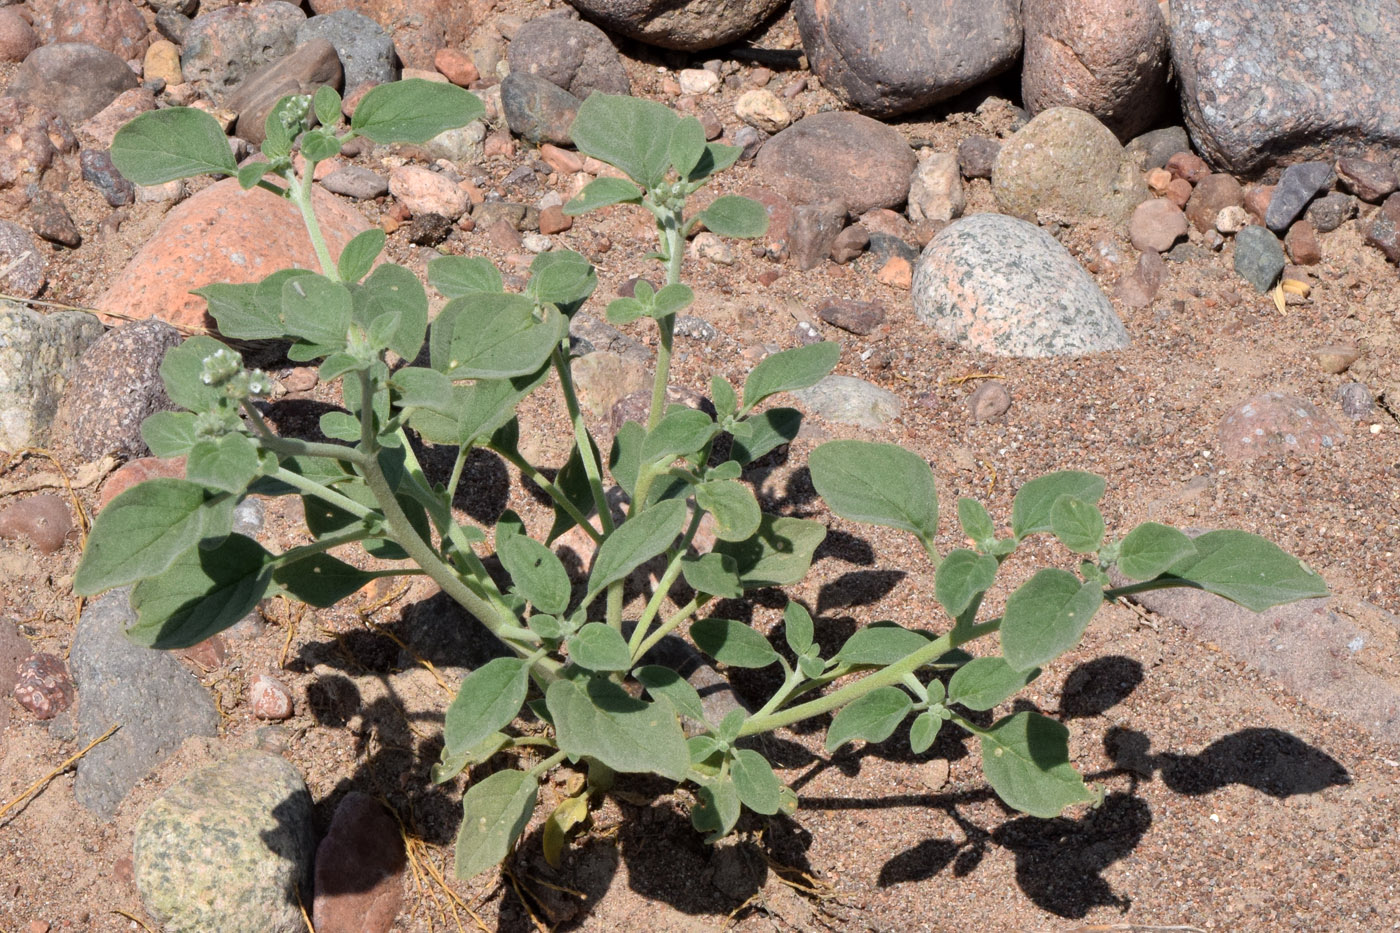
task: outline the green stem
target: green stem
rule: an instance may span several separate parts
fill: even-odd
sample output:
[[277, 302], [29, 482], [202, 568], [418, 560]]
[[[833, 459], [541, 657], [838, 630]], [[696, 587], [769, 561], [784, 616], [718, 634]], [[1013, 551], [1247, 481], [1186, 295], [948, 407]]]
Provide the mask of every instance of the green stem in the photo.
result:
[[[654, 429], [663, 416], [671, 361], [675, 321], [675, 314], [669, 314], [657, 319], [659, 335], [656, 367], [648, 423], [648, 431]], [[667, 211], [658, 222], [666, 254], [667, 284], [680, 284], [685, 244], [680, 211]]]
[[682, 539], [657, 585], [654, 593], [637, 621], [629, 643], [629, 649], [634, 663], [641, 655], [640, 647], [645, 641], [648, 630], [675, 582], [682, 572], [682, 562], [705, 513], [696, 507]]
[[615, 527], [602, 482], [600, 465], [594, 456], [591, 438], [584, 423], [567, 358], [561, 348], [556, 348], [552, 355], [552, 360], [560, 381], [569, 417], [574, 429], [575, 441], [590, 487], [603, 529], [603, 535], [611, 534]]
[[693, 599], [670, 616], [650, 635], [641, 644], [634, 657], [640, 658], [688, 618], [694, 614], [709, 601], [710, 595], [701, 595]]
[[573, 519], [596, 543], [602, 540], [602, 535], [570, 500], [560, 488], [541, 473], [517, 451], [509, 451], [494, 446], [490, 448], [521, 470], [522, 474], [546, 493], [554, 504]]
[[1143, 592], [1172, 588], [1186, 588], [1205, 589], [1201, 585], [1193, 581], [1182, 578], [1159, 578], [1153, 580], [1121, 586], [1116, 588], [1106, 588], [1103, 595], [1105, 600], [1109, 601]]
[[537, 779], [542, 775], [563, 762], [567, 756], [565, 752], [560, 751], [542, 761], [529, 770], [528, 774]]
[[356, 465], [363, 461], [364, 455], [356, 448], [340, 445], [309, 442], [294, 438], [284, 438], [275, 434], [255, 406], [246, 400], [242, 403], [244, 411], [250, 416], [250, 420], [258, 437], [256, 439], [260, 446], [280, 456], [299, 456], [322, 457]]
[[905, 674], [911, 673], [956, 647], [998, 630], [1002, 620], [996, 619], [980, 625], [958, 626], [899, 661], [831, 693], [797, 706], [761, 717], [755, 716], [748, 720], [740, 732], [741, 736], [761, 733], [833, 711], [881, 687], [897, 684]]
[[[283, 565], [334, 549], [343, 545], [355, 543], [370, 536], [366, 529], [353, 529], [319, 538], [314, 542], [292, 548], [275, 557], [271, 564], [275, 565]], [[386, 570], [372, 572], [379, 576], [399, 575], [415, 572], [405, 568], [395, 568]]]
[[288, 183], [288, 196], [298, 208], [301, 214], [323, 275], [335, 282], [340, 282], [339, 272], [330, 254], [316, 217], [312, 200], [312, 184], [316, 163], [307, 160], [304, 165], [302, 174], [299, 179], [293, 169], [288, 169], [283, 176]]
[[349, 513], [362, 520], [373, 521], [379, 517], [373, 509], [301, 475], [280, 467], [275, 472], [268, 474], [270, 478], [287, 484], [300, 491]]

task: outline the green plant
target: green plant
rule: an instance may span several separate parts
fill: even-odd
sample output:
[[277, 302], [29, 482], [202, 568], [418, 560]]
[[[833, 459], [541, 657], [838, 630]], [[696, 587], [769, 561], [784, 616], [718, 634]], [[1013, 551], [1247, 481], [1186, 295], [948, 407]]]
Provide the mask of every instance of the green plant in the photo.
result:
[[[587, 767], [589, 781], [547, 817], [543, 846], [552, 860], [616, 773], [651, 773], [692, 787], [692, 823], [715, 839], [732, 831], [744, 808], [766, 816], [796, 808], [796, 797], [747, 738], [831, 713], [825, 748], [889, 738], [910, 715], [909, 745], [922, 754], [948, 721], [979, 737], [986, 779], [1008, 805], [1042, 817], [1097, 798], [1069, 763], [1066, 727], [1036, 712], [1020, 711], [982, 727], [966, 713], [997, 708], [1075, 644], [1104, 600], [1168, 585], [1200, 587], [1256, 609], [1326, 592], [1319, 577], [1264, 539], [1232, 530], [1195, 537], [1150, 523], [1110, 541], [1098, 506], [1105, 482], [1089, 473], [1059, 472], [1025, 483], [1014, 499], [1007, 537], [976, 501], [959, 499], [956, 516], [971, 547], [937, 551], [938, 500], [932, 471], [922, 458], [897, 446], [845, 440], [819, 446], [810, 457], [812, 483], [835, 515], [912, 533], [935, 567], [935, 596], [950, 622], [929, 630], [882, 621], [857, 631], [833, 655], [823, 656], [809, 612], [793, 600], [784, 612], [786, 652], [746, 624], [702, 613], [713, 600], [802, 581], [827, 528], [811, 520], [766, 513], [742, 478], [745, 466], [795, 437], [802, 416], [794, 408], [758, 408], [775, 395], [814, 384], [834, 367], [840, 348], [828, 343], [781, 352], [756, 365], [739, 391], [718, 376], [709, 385], [717, 415], [664, 405], [675, 316], [695, 298], [680, 279], [686, 237], [700, 224], [721, 235], [757, 236], [766, 228], [761, 206], [727, 195], [687, 218], [688, 199], [739, 153], [706, 141], [698, 123], [653, 102], [595, 94], [583, 103], [573, 130], [579, 150], [618, 167], [631, 179], [597, 178], [566, 209], [574, 214], [614, 204], [634, 204], [654, 215], [666, 281], [608, 305], [609, 321], [655, 320], [661, 338], [648, 424], [624, 423], [604, 460], [585, 426], [572, 380], [567, 325], [597, 284], [593, 268], [577, 253], [541, 253], [521, 294], [506, 293], [500, 274], [486, 259], [446, 256], [429, 264], [428, 281], [450, 301], [429, 325], [426, 290], [404, 267], [375, 263], [385, 239], [377, 229], [354, 238], [335, 261], [328, 255], [308, 197], [313, 167], [354, 134], [380, 141], [422, 141], [481, 113], [475, 98], [453, 88], [410, 81], [372, 90], [339, 136], [340, 100], [331, 90], [282, 102], [269, 118], [264, 161], [237, 168], [213, 119], [190, 109], [141, 115], [117, 135], [112, 154], [124, 174], [143, 185], [213, 171], [272, 188], [299, 206], [323, 268], [280, 271], [259, 283], [201, 288], [225, 337], [290, 341], [289, 358], [319, 362], [322, 380], [342, 379], [345, 410], [321, 418], [328, 444], [275, 435], [254, 403], [269, 381], [215, 339], [197, 336], [169, 353], [161, 370], [171, 397], [187, 411], [151, 416], [142, 434], [158, 456], [187, 456], [186, 478], [149, 480], [121, 494], [99, 515], [74, 583], [81, 595], [133, 583], [134, 640], [162, 649], [191, 645], [230, 625], [274, 592], [329, 607], [381, 574], [427, 574], [509, 649], [468, 676], [447, 711], [437, 782], [492, 760], [518, 762], [472, 781], [465, 794], [456, 871], [470, 877], [506, 857], [533, 814], [541, 776], [568, 761]], [[519, 517], [507, 511], [492, 531], [457, 520], [450, 506], [470, 450], [492, 449], [548, 494], [555, 517], [544, 544], [528, 536]], [[685, 634], [701, 652], [728, 667], [779, 667], [783, 683], [759, 709], [708, 722], [698, 692], [672, 668], [647, 661], [647, 653], [669, 634]], [[573, 428], [572, 455], [551, 480], [519, 450], [516, 406], [554, 374]], [[276, 555], [231, 529], [233, 504], [245, 494], [301, 496], [313, 542]], [[1043, 568], [1008, 596], [1000, 618], [978, 616], [1003, 562], [1030, 535], [1051, 534], [1078, 559], [1077, 572]], [[575, 525], [597, 543], [585, 581], [573, 581], [547, 543]], [[459, 449], [447, 483], [433, 483], [414, 456], [407, 432]], [[653, 589], [628, 605], [623, 586], [634, 570], [656, 560], [662, 568]], [[333, 555], [355, 546], [395, 567], [367, 572]], [[607, 477], [627, 494], [626, 515], [616, 522], [606, 496]], [[719, 541], [705, 554], [691, 546], [706, 513]], [[527, 735], [511, 728], [524, 708], [548, 726]], [[973, 657], [963, 647], [996, 634], [1000, 652]], [[482, 564], [493, 550], [510, 581], [499, 587]], [[727, 459], [713, 456], [722, 433], [733, 438]], [[1135, 583], [1112, 587], [1106, 572], [1113, 567]], [[298, 136], [305, 165], [296, 172], [291, 155]]]

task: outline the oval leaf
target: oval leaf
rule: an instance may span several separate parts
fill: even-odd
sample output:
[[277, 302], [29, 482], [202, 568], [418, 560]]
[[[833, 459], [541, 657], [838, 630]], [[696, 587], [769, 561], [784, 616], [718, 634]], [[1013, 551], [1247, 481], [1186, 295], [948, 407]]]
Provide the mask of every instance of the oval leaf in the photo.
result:
[[669, 149], [672, 132], [681, 118], [663, 104], [635, 97], [610, 95], [596, 92], [587, 97], [579, 109], [570, 131], [578, 151], [619, 168], [636, 182], [648, 188], [656, 186], [664, 179], [669, 163]]
[[86, 549], [73, 581], [74, 592], [81, 596], [89, 596], [163, 572], [183, 553], [195, 546], [204, 535], [207, 513], [205, 508], [206, 492], [201, 485], [180, 479], [160, 478], [141, 483], [119, 494], [101, 511], [88, 537]]
[[152, 186], [178, 179], [206, 174], [235, 175], [238, 169], [228, 138], [215, 118], [203, 111], [191, 108], [174, 107], [140, 114], [116, 132], [110, 149], [111, 159], [123, 176], [136, 185]]
[[330, 607], [354, 593], [373, 580], [377, 579], [378, 575], [364, 571], [324, 553], [317, 553], [301, 559], [282, 564], [274, 571], [273, 578], [288, 594], [306, 604], [319, 608]]
[[1143, 581], [1153, 579], [1173, 566], [1196, 554], [1196, 548], [1190, 537], [1178, 529], [1152, 522], [1146, 522], [1131, 530], [1120, 544], [1117, 562], [1118, 569], [1130, 580]]
[[841, 348], [836, 342], [824, 342], [783, 351], [765, 358], [751, 371], [745, 381], [743, 396], [745, 413], [764, 399], [774, 394], [810, 387], [827, 375], [839, 359]]
[[936, 486], [931, 468], [920, 456], [895, 445], [851, 440], [830, 442], [814, 450], [809, 460], [813, 485], [834, 513], [850, 520], [868, 522], [911, 532], [924, 541], [932, 541], [937, 531], [938, 507]]
[[846, 664], [862, 666], [884, 666], [895, 663], [927, 645], [935, 637], [929, 633], [907, 629], [889, 621], [882, 621], [870, 625], [857, 631], [848, 639], [833, 659]]
[[1062, 724], [1037, 713], [1021, 712], [1000, 721], [980, 735], [983, 769], [988, 782], [1003, 801], [1018, 811], [1044, 819], [1056, 817], [1072, 805], [1092, 802], [1097, 798], [1068, 760], [1068, 729]]
[[476, 96], [451, 84], [432, 82], [420, 79], [407, 79], [374, 87], [357, 104], [350, 125], [356, 133], [382, 144], [398, 142], [423, 143], [448, 130], [466, 125], [484, 114], [484, 106]]
[[567, 643], [570, 659], [581, 667], [598, 672], [624, 671], [631, 667], [631, 655], [627, 642], [619, 631], [601, 622], [591, 622], [584, 625]]
[[666, 550], [680, 533], [686, 510], [684, 502], [676, 498], [659, 502], [626, 521], [602, 542], [597, 552], [590, 574], [588, 592], [584, 600], [584, 605], [610, 584], [623, 578], [635, 568]]
[[503, 292], [503, 280], [500, 272], [490, 260], [483, 257], [447, 256], [432, 260], [428, 265], [428, 283], [447, 298], [456, 298], [479, 292], [494, 293]]
[[999, 657], [974, 658], [956, 671], [950, 680], [947, 690], [947, 702], [961, 704], [969, 709], [979, 711], [990, 710], [1019, 691], [1040, 675], [1040, 668], [1033, 668], [1028, 671], [1017, 671]]
[[514, 584], [515, 592], [529, 601], [536, 609], [548, 614], [558, 615], [566, 612], [572, 589], [567, 572], [559, 558], [546, 546], [523, 534], [497, 535], [497, 554]]
[[672, 668], [656, 665], [648, 665], [637, 668], [632, 675], [646, 687], [652, 696], [665, 696], [680, 714], [699, 723], [704, 723], [706, 719], [702, 701], [696, 688]]
[[752, 536], [758, 529], [762, 515], [758, 502], [750, 488], [734, 479], [701, 483], [693, 488], [698, 506], [713, 515], [715, 522], [715, 533], [719, 539], [727, 541], [742, 541]]
[[766, 513], [761, 516], [758, 530], [753, 537], [737, 542], [719, 540], [712, 552], [728, 555], [735, 560], [741, 582], [746, 589], [770, 586], [784, 586], [796, 583], [804, 578], [811, 566], [815, 550], [825, 538], [827, 528], [820, 523], [812, 520], [775, 516]]
[[752, 238], [761, 236], [767, 231], [769, 220], [766, 210], [762, 204], [749, 198], [737, 195], [725, 195], [718, 198], [698, 215], [700, 221], [710, 230], [717, 234], [739, 238]]
[[1103, 590], [1093, 582], [1085, 583], [1069, 572], [1052, 568], [1039, 571], [1008, 598], [1000, 629], [1003, 656], [1014, 669], [1024, 671], [1047, 663], [1077, 645], [1084, 631], [1102, 602]]
[[1222, 530], [1209, 532], [1192, 540], [1196, 553], [1179, 561], [1168, 572], [1257, 612], [1275, 606], [1307, 598], [1327, 596], [1329, 592], [1324, 580], [1300, 561], [1266, 539], [1243, 531]]
[[975, 500], [964, 497], [957, 500], [957, 512], [960, 524], [965, 535], [973, 541], [979, 549], [986, 550], [990, 548], [995, 539], [995, 526], [985, 507]]
[[785, 639], [795, 654], [802, 657], [812, 645], [814, 640], [814, 625], [811, 615], [803, 605], [793, 600], [789, 600], [784, 612]]
[[938, 601], [950, 615], [956, 618], [964, 612], [978, 594], [985, 592], [994, 583], [999, 564], [995, 558], [964, 549], [958, 549], [949, 553], [936, 569], [935, 584], [935, 595]]
[[767, 760], [757, 751], [750, 749], [737, 749], [731, 764], [730, 774], [741, 803], [753, 812], [765, 815], [775, 815], [782, 806], [782, 785]]
[[690, 628], [691, 639], [701, 651], [718, 661], [733, 667], [750, 668], [762, 668], [776, 662], [780, 657], [763, 635], [742, 622], [714, 617], [696, 621]]
[[498, 865], [507, 855], [528, 824], [537, 801], [538, 781], [523, 771], [507, 770], [493, 774], [468, 788], [463, 800], [464, 815], [456, 842], [455, 871], [459, 879], [469, 879]]
[[911, 752], [917, 755], [922, 754], [930, 748], [940, 732], [944, 720], [938, 715], [931, 711], [925, 711], [917, 716], [911, 724], [910, 731], [910, 744]]
[[514, 720], [520, 712], [529, 689], [529, 666], [523, 658], [501, 657], [490, 660], [467, 676], [445, 714], [443, 738], [445, 755], [455, 757], [472, 749]]
[[678, 781], [685, 777], [690, 761], [689, 749], [674, 708], [663, 695], [649, 703], [632, 697], [620, 686], [607, 680], [593, 679], [584, 688], [572, 681], [562, 680], [551, 683], [546, 692], [547, 709], [554, 722], [559, 749], [574, 758], [594, 757], [613, 770], [626, 773], [653, 773]]
[[1036, 478], [1025, 483], [1014, 497], [1012, 515], [1013, 532], [1018, 540], [1030, 534], [1052, 530], [1050, 515], [1056, 500], [1064, 494], [1091, 504], [1097, 503], [1105, 491], [1106, 483], [1101, 477], [1081, 471], [1061, 471]]
[[563, 206], [563, 212], [567, 215], [578, 215], [597, 209], [619, 203], [640, 202], [644, 193], [632, 182], [622, 179], [604, 176], [589, 182], [579, 194]]
[[1105, 524], [1102, 515], [1094, 505], [1070, 495], [1061, 495], [1052, 506], [1050, 517], [1051, 530], [1057, 539], [1068, 548], [1076, 553], [1087, 554], [1097, 552], [1103, 541]]
[[908, 694], [896, 687], [888, 686], [878, 688], [852, 702], [837, 712], [830, 725], [824, 747], [829, 754], [852, 740], [862, 739], [868, 742], [880, 742], [890, 737], [912, 707], [912, 702]]
[[132, 591], [131, 605], [137, 614], [137, 622], [127, 630], [127, 636], [138, 644], [162, 650], [185, 648], [196, 644], [238, 623], [275, 589], [271, 569], [271, 556], [256, 540], [233, 533], [214, 549], [192, 547], [183, 553], [162, 574], [140, 581]]

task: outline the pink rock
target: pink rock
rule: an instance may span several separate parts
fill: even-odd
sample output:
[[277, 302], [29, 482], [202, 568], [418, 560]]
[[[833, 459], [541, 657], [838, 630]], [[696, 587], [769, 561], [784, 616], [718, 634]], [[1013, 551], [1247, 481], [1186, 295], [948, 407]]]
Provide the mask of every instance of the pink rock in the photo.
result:
[[1206, 176], [1198, 182], [1186, 206], [1186, 215], [1197, 230], [1203, 233], [1213, 228], [1219, 213], [1227, 207], [1242, 206], [1244, 202], [1244, 189], [1233, 176], [1221, 172]]
[[1165, 167], [1175, 178], [1182, 178], [1193, 185], [1212, 172], [1206, 162], [1199, 156], [1189, 151], [1183, 151], [1173, 154], [1167, 161]]
[[[30, 185], [39, 186], [47, 172], [61, 156], [76, 153], [79, 145], [66, 120], [52, 111], [13, 96], [0, 97], [0, 140], [5, 141], [0, 147], [0, 189], [14, 187], [23, 198], [19, 206], [28, 202], [28, 195], [23, 193]], [[74, 165], [73, 176], [78, 175]]]
[[352, 791], [339, 803], [327, 834], [316, 852], [313, 921], [317, 933], [387, 933], [392, 927], [403, 901], [403, 874], [406, 861], [402, 838], [397, 822], [377, 801], [365, 794]]
[[20, 62], [40, 44], [40, 38], [26, 19], [13, 7], [2, 7], [0, 11], [0, 61], [11, 62]]
[[467, 55], [454, 48], [440, 48], [433, 53], [433, 66], [453, 84], [462, 87], [467, 87], [481, 78], [477, 67]]
[[1218, 430], [1222, 455], [1231, 461], [1263, 456], [1311, 455], [1330, 450], [1342, 441], [1342, 432], [1335, 422], [1310, 401], [1271, 390], [1237, 405], [1222, 421]]
[[435, 213], [454, 221], [462, 216], [468, 209], [470, 202], [469, 196], [455, 182], [443, 175], [418, 166], [404, 165], [391, 170], [389, 183], [390, 193], [415, 215]]
[[150, 31], [139, 10], [128, 0], [64, 0], [53, 7], [52, 27], [55, 42], [86, 43], [107, 50], [124, 60], [141, 59], [150, 43]]
[[1034, 115], [1054, 106], [1071, 106], [1091, 113], [1125, 141], [1151, 126], [1165, 99], [1169, 69], [1168, 30], [1156, 0], [1023, 0], [1022, 17], [1025, 32], [1022, 92], [1026, 108]]
[[327, 14], [341, 10], [351, 10], [367, 17], [393, 32], [395, 47], [405, 66], [416, 68], [432, 68], [434, 54], [438, 49], [456, 47], [470, 37], [493, 9], [492, 0], [311, 0], [309, 7], [314, 14]]
[[1293, 223], [1285, 236], [1285, 247], [1292, 262], [1297, 265], [1315, 265], [1323, 258], [1315, 227], [1308, 220], [1300, 220]]
[[0, 510], [0, 538], [27, 538], [43, 553], [53, 553], [62, 548], [66, 539], [74, 530], [70, 509], [67, 501], [57, 495], [43, 494], [17, 501]]
[[[261, 188], [243, 191], [235, 178], [214, 184], [173, 209], [97, 303], [98, 311], [113, 311], [141, 319], [154, 316], [180, 327], [214, 327], [214, 321], [206, 315], [206, 300], [189, 292], [210, 283], [254, 283], [281, 269], [291, 267], [320, 268], [300, 215], [292, 204]], [[353, 236], [368, 228], [363, 216], [322, 188], [313, 187], [313, 197], [320, 223], [333, 259]]]
[[1129, 235], [1133, 246], [1142, 251], [1162, 252], [1168, 250], [1179, 239], [1187, 234], [1188, 226], [1186, 216], [1179, 207], [1165, 199], [1150, 199], [1139, 204], [1129, 219]]
[[254, 679], [249, 689], [249, 702], [255, 717], [259, 719], [279, 721], [289, 719], [294, 713], [293, 701], [290, 690], [278, 680], [267, 675], [259, 674]]
[[183, 478], [185, 474], [185, 458], [162, 459], [153, 457], [148, 457], [130, 461], [110, 476], [100, 491], [97, 504], [98, 511], [120, 493], [142, 481], [162, 477]]
[[146, 87], [137, 87], [123, 92], [104, 108], [81, 125], [82, 130], [95, 138], [102, 148], [110, 148], [113, 138], [118, 130], [141, 113], [156, 109], [157, 104], [154, 96]]
[[55, 655], [36, 652], [19, 665], [13, 694], [17, 702], [40, 720], [50, 719], [71, 706], [74, 696], [74, 687], [63, 661]]

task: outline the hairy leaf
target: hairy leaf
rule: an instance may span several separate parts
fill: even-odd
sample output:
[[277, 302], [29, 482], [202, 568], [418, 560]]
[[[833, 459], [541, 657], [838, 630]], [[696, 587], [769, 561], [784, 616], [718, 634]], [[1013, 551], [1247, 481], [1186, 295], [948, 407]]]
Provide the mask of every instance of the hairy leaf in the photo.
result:
[[1025, 671], [1046, 664], [1077, 645], [1084, 631], [1102, 602], [1102, 589], [1095, 583], [1084, 583], [1067, 571], [1049, 568], [1041, 570], [1008, 597], [1000, 629], [1003, 656], [1014, 670]]
[[445, 714], [443, 738], [445, 751], [450, 755], [459, 755], [475, 747], [514, 720], [520, 712], [529, 689], [529, 667], [525, 659], [498, 656], [470, 673], [463, 682]]
[[256, 540], [235, 533], [211, 550], [193, 546], [179, 555], [160, 575], [141, 580], [132, 591], [131, 604], [137, 615], [137, 622], [127, 630], [127, 637], [139, 644], [162, 650], [185, 648], [196, 644], [236, 624], [257, 606], [258, 602], [275, 592], [270, 555]]
[[833, 342], [824, 342], [783, 351], [765, 358], [751, 371], [746, 379], [743, 393], [744, 411], [750, 410], [765, 398], [775, 394], [810, 387], [827, 375], [835, 365], [840, 355], [841, 346]]
[[1169, 574], [1197, 584], [1202, 588], [1258, 612], [1271, 607], [1305, 598], [1326, 596], [1329, 592], [1324, 580], [1299, 560], [1264, 538], [1238, 530], [1211, 531], [1194, 539], [1195, 554], [1181, 559], [1168, 569]]
[[193, 108], [176, 107], [142, 113], [117, 131], [113, 139], [110, 152], [113, 162], [124, 177], [137, 185], [152, 186], [178, 179], [206, 174], [235, 175], [238, 170], [228, 138], [216, 120], [208, 113]]
[[1015, 694], [1039, 676], [1040, 668], [1033, 668], [1027, 671], [1017, 671], [999, 657], [984, 657], [971, 660], [956, 671], [947, 686], [947, 702], [961, 704], [969, 709], [978, 711], [989, 710]]
[[546, 705], [555, 725], [559, 748], [574, 758], [594, 757], [615, 771], [626, 773], [654, 773], [679, 782], [689, 769], [689, 750], [674, 709], [663, 695], [650, 702], [635, 699], [618, 685], [607, 680], [592, 679], [584, 687], [566, 679], [549, 684], [546, 694]]
[[752, 668], [762, 668], [776, 662], [780, 657], [764, 636], [743, 622], [713, 617], [698, 620], [690, 627], [690, 637], [701, 651], [718, 661], [731, 667]]
[[507, 770], [495, 773], [468, 788], [463, 800], [464, 814], [456, 842], [455, 873], [459, 879], [469, 879], [496, 866], [506, 857], [528, 824], [536, 804], [538, 789], [538, 780], [524, 771]]
[[897, 445], [850, 440], [829, 442], [814, 450], [809, 460], [813, 485], [834, 513], [847, 519], [883, 525], [910, 532], [924, 541], [932, 541], [937, 531], [938, 507], [936, 486], [931, 468], [921, 457]]
[[1102, 478], [1090, 473], [1075, 471], [1060, 471], [1030, 480], [1019, 489], [1013, 501], [1012, 518], [1013, 533], [1018, 540], [1032, 533], [1052, 531], [1050, 515], [1056, 501], [1061, 495], [1067, 495], [1092, 505], [1097, 503], [1105, 491], [1106, 483]]
[[1056, 817], [1073, 804], [1093, 802], [1097, 797], [1084, 783], [1082, 776], [1068, 762], [1068, 729], [1062, 724], [1037, 713], [1021, 712], [998, 722], [980, 735], [983, 769], [988, 782], [1003, 801], [1016, 810], [1045, 819]]
[[381, 144], [400, 142], [423, 143], [448, 130], [466, 125], [484, 115], [484, 106], [475, 95], [449, 84], [432, 82], [420, 79], [407, 79], [373, 87], [357, 105], [350, 124], [355, 133]]
[[896, 687], [889, 686], [877, 688], [855, 700], [837, 712], [828, 730], [824, 748], [830, 754], [851, 740], [862, 739], [868, 742], [880, 742], [890, 737], [913, 706], [907, 693]]

